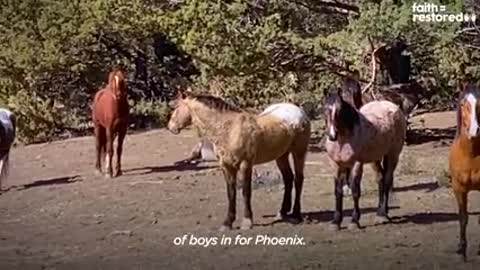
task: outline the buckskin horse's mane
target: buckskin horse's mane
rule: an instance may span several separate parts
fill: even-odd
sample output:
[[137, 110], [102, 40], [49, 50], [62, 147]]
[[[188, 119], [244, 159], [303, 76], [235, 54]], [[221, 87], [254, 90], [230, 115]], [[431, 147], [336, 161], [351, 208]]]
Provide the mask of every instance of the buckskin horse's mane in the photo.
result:
[[192, 98], [207, 106], [207, 107], [221, 111], [243, 112], [243, 110], [236, 106], [227, 102], [221, 98], [215, 96], [204, 94], [198, 94], [188, 93], [188, 95], [187, 96]]

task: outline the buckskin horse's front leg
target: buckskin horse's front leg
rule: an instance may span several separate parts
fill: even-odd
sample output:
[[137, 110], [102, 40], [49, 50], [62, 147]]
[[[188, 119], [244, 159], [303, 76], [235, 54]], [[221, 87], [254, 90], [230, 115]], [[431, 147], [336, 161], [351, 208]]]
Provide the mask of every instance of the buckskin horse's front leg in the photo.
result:
[[222, 169], [224, 176], [226, 184], [228, 203], [228, 208], [227, 215], [220, 229], [220, 231], [232, 230], [232, 225], [235, 220], [236, 214], [236, 177], [237, 171], [229, 166], [222, 165]]
[[244, 204], [244, 216], [240, 228], [243, 230], [247, 230], [252, 228], [253, 224], [253, 215], [251, 205], [251, 196], [252, 190], [251, 186], [252, 178], [252, 165], [247, 162], [243, 162], [240, 167], [239, 173], [242, 184], [242, 189]]

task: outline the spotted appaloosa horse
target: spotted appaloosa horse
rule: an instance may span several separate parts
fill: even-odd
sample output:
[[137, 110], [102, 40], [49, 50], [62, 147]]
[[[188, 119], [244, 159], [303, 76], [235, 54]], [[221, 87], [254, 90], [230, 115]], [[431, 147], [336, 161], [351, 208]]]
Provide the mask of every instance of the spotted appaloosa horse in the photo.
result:
[[[479, 121], [480, 109], [480, 90], [478, 86], [467, 81], [461, 84], [462, 91], [458, 101], [457, 112], [457, 134], [450, 148], [449, 155], [449, 167], [453, 192], [455, 196], [458, 206], [459, 215], [460, 235], [457, 253], [463, 256], [465, 262], [467, 258], [466, 254], [467, 248], [466, 230], [468, 222], [468, 193], [473, 190], [480, 191], [480, 125]], [[477, 254], [480, 255], [480, 247]]]
[[351, 168], [351, 184], [354, 206], [351, 225], [358, 227], [360, 218], [359, 199], [361, 194], [360, 185], [363, 172], [363, 164], [371, 163], [378, 183], [379, 193], [379, 201], [377, 215], [378, 222], [388, 221], [388, 208], [389, 194], [392, 190], [394, 174], [404, 144], [406, 133], [406, 121], [403, 113], [398, 106], [388, 101], [373, 101], [362, 106], [359, 111], [342, 98], [341, 88], [336, 91], [325, 92], [326, 99], [325, 114], [328, 135], [325, 145], [328, 155], [336, 169], [335, 188], [336, 208], [332, 225], [339, 230], [343, 219], [343, 191], [342, 187], [345, 180], [345, 173]]
[[115, 68], [109, 73], [108, 80], [108, 85], [96, 93], [92, 108], [92, 118], [94, 126], [94, 132], [96, 143], [96, 159], [95, 168], [97, 173], [101, 174], [101, 159], [105, 157], [105, 176], [109, 178], [113, 177], [112, 159], [114, 150], [113, 145], [115, 138], [118, 134], [117, 149], [117, 161], [115, 171], [115, 176], [119, 176], [122, 174], [121, 163], [121, 159], [123, 146], [123, 142], [127, 132], [128, 125], [129, 107], [127, 99], [127, 86], [124, 72], [119, 68]]
[[2, 108], [0, 111], [0, 191], [2, 188], [2, 181], [8, 177], [9, 165], [9, 161], [10, 151], [15, 139], [16, 135], [16, 118], [13, 112], [7, 109]]
[[[243, 185], [244, 209], [244, 217], [241, 225], [241, 229], [250, 229], [253, 225], [253, 215], [251, 207], [251, 192], [252, 170], [253, 166], [275, 160], [283, 178], [285, 189], [279, 217], [296, 222], [301, 221], [301, 199], [304, 177], [304, 169], [311, 129], [310, 121], [304, 111], [296, 105], [288, 103], [280, 103], [269, 106], [260, 114], [249, 112], [238, 108], [217, 97], [184, 92], [177, 97], [175, 109], [168, 123], [168, 128], [172, 133], [177, 134], [184, 128], [193, 123], [200, 131], [202, 136], [208, 139], [213, 145], [214, 151], [222, 168], [227, 186], [228, 204], [228, 212], [220, 230], [230, 230], [236, 217], [236, 186], [237, 172]], [[288, 159], [291, 154], [293, 158], [294, 172], [293, 173]], [[292, 190], [295, 184], [295, 197], [292, 210]]]

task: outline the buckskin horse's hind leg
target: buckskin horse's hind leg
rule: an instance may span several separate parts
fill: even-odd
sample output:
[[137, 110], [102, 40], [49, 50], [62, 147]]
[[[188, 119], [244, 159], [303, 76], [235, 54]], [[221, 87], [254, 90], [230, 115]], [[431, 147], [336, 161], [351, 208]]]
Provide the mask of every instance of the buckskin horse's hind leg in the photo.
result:
[[284, 184], [284, 194], [282, 202], [281, 208], [277, 216], [277, 218], [283, 219], [287, 217], [288, 214], [291, 210], [291, 204], [292, 206], [291, 197], [292, 193], [294, 176], [292, 170], [290, 166], [288, 157], [290, 153], [288, 152], [276, 160], [277, 167], [278, 167], [281, 173]]
[[304, 144], [306, 145], [300, 146], [300, 149], [292, 152], [294, 165], [295, 176], [294, 180], [295, 188], [295, 197], [292, 214], [291, 215], [291, 221], [298, 223], [302, 222], [301, 207], [301, 199], [303, 187], [304, 179], [304, 170], [306, 157], [308, 146], [308, 144]]

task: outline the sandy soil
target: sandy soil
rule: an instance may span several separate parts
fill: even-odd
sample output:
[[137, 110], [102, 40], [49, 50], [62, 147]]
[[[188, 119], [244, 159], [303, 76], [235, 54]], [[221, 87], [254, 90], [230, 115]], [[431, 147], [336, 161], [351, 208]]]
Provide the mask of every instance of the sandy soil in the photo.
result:
[[[273, 163], [256, 167], [257, 177], [253, 194], [254, 228], [249, 231], [235, 230], [224, 234], [234, 240], [237, 235], [255, 238], [260, 235], [303, 238], [304, 245], [271, 246], [265, 245], [222, 245], [208, 246], [174, 245], [173, 240], [186, 234], [198, 237], [223, 237], [217, 230], [226, 212], [226, 195], [223, 177], [214, 162], [191, 167], [175, 167], [172, 163], [184, 157], [197, 140], [194, 132], [187, 131], [175, 136], [162, 129], [128, 136], [125, 144], [124, 163], [125, 175], [115, 179], [107, 179], [93, 175], [94, 142], [92, 137], [87, 137], [15, 148], [12, 154], [11, 176], [4, 186], [9, 189], [0, 195], [0, 269], [306, 269], [480, 269], [480, 257], [476, 255], [480, 244], [480, 226], [477, 222], [480, 209], [480, 196], [473, 192], [470, 196], [470, 220], [468, 231], [470, 261], [464, 264], [454, 252], [458, 239], [458, 227], [455, 202], [451, 190], [438, 184], [445, 180], [449, 135], [455, 123], [452, 112], [418, 116], [414, 121], [416, 128], [426, 129], [430, 133], [420, 143], [406, 146], [396, 173], [396, 202], [391, 212], [394, 223], [374, 227], [377, 188], [372, 178], [371, 170], [367, 166], [362, 186], [362, 224], [365, 229], [351, 230], [346, 228], [350, 219], [351, 199], [346, 199], [347, 216], [344, 221], [344, 229], [337, 232], [328, 229], [334, 205], [332, 171], [324, 153], [313, 145], [308, 157], [303, 199], [304, 222], [297, 225], [275, 222], [274, 216], [279, 209], [283, 191], [283, 186]], [[238, 216], [235, 226], [239, 226], [243, 210], [240, 191], [238, 195]]]

